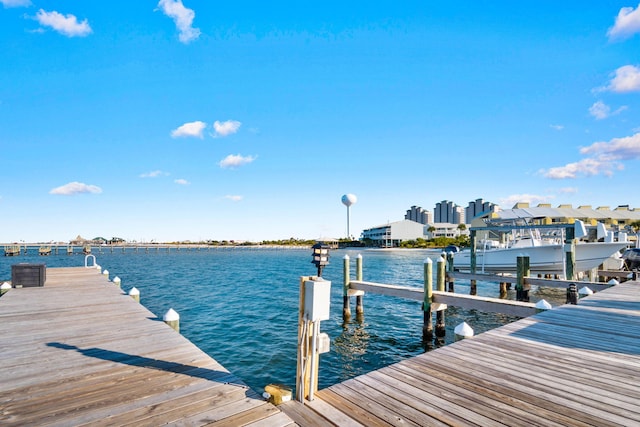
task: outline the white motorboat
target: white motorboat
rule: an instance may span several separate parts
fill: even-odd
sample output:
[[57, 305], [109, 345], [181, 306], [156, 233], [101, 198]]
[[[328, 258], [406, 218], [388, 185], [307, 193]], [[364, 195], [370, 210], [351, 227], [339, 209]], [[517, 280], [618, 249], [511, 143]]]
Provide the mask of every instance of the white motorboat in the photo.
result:
[[[516, 273], [516, 265], [517, 257], [523, 255], [529, 256], [531, 274], [564, 274], [566, 268], [564, 236], [564, 232], [549, 233], [542, 235], [539, 229], [533, 227], [526, 229], [526, 236], [522, 232], [522, 228], [512, 234], [512, 238], [504, 243], [486, 239], [479, 242], [479, 247], [476, 251], [476, 272], [499, 273]], [[590, 242], [577, 241], [575, 248], [575, 273], [584, 272], [598, 267], [611, 257], [613, 257], [630, 244], [623, 233], [619, 233], [618, 240], [614, 242], [613, 233], [609, 232], [602, 241]], [[454, 268], [461, 270], [470, 270], [471, 258], [471, 250], [464, 250], [454, 254]], [[576, 232], [576, 237], [585, 237], [586, 231]], [[576, 221], [576, 228], [580, 227], [583, 231], [584, 227], [580, 221]]]

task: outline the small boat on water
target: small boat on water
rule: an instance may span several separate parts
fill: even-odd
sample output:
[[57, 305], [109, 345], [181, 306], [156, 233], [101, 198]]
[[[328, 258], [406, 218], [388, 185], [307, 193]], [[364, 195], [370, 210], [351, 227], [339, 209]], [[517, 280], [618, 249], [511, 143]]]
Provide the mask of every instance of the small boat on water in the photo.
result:
[[51, 253], [51, 246], [43, 245], [39, 247], [39, 255], [44, 256], [49, 256]]
[[[549, 228], [542, 229], [532, 226], [525, 229], [521, 227], [513, 230], [509, 238], [500, 240], [484, 239], [480, 240], [476, 246], [476, 272], [497, 273], [516, 273], [517, 269], [516, 265], [517, 257], [521, 255], [529, 256], [530, 273], [535, 274], [556, 274], [565, 275], [566, 263], [566, 247], [564, 241], [564, 228], [551, 232]], [[575, 246], [575, 272], [582, 272], [591, 270], [598, 267], [610, 258], [620, 254], [621, 250], [629, 246], [624, 233], [619, 233], [618, 241], [614, 241], [613, 235], [610, 231], [602, 241], [585, 242], [578, 240]], [[454, 268], [461, 270], [470, 270], [471, 258], [471, 250], [462, 250], [454, 254]], [[580, 221], [576, 221], [576, 226], [585, 229]], [[584, 231], [575, 236], [582, 237], [586, 235]]]

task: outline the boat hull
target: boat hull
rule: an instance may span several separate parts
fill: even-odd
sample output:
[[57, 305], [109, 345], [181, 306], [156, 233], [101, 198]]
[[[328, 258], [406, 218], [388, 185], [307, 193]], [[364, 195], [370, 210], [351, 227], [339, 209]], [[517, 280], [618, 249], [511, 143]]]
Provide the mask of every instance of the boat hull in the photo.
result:
[[[523, 255], [529, 256], [530, 272], [536, 274], [562, 274], [565, 269], [565, 261], [564, 244], [549, 245], [500, 249], [494, 249], [483, 251], [479, 249], [476, 253], [476, 272], [488, 272], [495, 273], [499, 272], [510, 273], [516, 273], [517, 257]], [[577, 244], [575, 251], [576, 257], [575, 272], [584, 272], [598, 267], [611, 256], [627, 246], [629, 242], [595, 242]], [[470, 270], [471, 250], [466, 250], [454, 254], [454, 268], [461, 270]]]

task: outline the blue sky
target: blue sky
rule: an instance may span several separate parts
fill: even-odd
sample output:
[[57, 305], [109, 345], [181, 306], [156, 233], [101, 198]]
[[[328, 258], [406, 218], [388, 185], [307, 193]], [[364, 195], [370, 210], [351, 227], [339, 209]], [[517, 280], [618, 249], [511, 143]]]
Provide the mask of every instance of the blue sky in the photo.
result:
[[630, 1], [407, 2], [289, 2], [174, 0], [124, 2], [0, 0], [0, 241], [68, 241], [79, 234], [87, 238], [116, 236], [139, 241], [230, 239], [259, 241], [269, 239], [339, 237], [346, 236], [346, 208], [340, 201], [344, 193], [356, 194], [358, 201], [350, 209], [350, 232], [357, 236], [362, 229], [401, 219], [413, 204], [429, 209], [445, 198], [463, 206], [480, 197], [509, 209], [517, 201], [640, 207], [640, 5]]

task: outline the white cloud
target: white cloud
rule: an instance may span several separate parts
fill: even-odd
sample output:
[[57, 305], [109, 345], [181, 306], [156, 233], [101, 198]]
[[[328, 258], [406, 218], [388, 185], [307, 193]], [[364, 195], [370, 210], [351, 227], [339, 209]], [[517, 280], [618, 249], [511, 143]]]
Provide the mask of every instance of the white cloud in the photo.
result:
[[175, 182], [174, 183], [181, 185], [188, 185], [191, 183], [185, 179], [177, 179], [173, 181]]
[[233, 120], [228, 120], [224, 122], [215, 121], [213, 125], [214, 126], [215, 134], [214, 136], [227, 136], [236, 133], [241, 126], [241, 122]]
[[219, 162], [219, 166], [222, 168], [233, 168], [238, 167], [252, 162], [257, 158], [253, 156], [243, 156], [239, 154], [237, 155], [229, 155]]
[[581, 154], [589, 156], [576, 162], [569, 163], [563, 166], [550, 168], [551, 169], [540, 171], [545, 177], [553, 179], [561, 179], [576, 178], [579, 176], [589, 176], [602, 175], [609, 176], [613, 175], [614, 171], [624, 169], [623, 161], [640, 159], [640, 132], [631, 136], [620, 138], [615, 138], [607, 142], [597, 142], [587, 147], [580, 149]]
[[71, 14], [63, 15], [57, 11], [47, 12], [40, 8], [36, 15], [36, 19], [41, 25], [50, 27], [60, 33], [69, 37], [79, 36], [81, 37], [90, 34], [92, 30], [88, 23], [87, 19], [79, 23], [75, 16]]
[[501, 199], [500, 198], [499, 204], [500, 206], [509, 207], [513, 206], [517, 203], [528, 203], [531, 205], [535, 205], [541, 203], [548, 202], [549, 200], [554, 198], [554, 196], [546, 196], [530, 194], [514, 194]]
[[32, 4], [30, 0], [0, 0], [0, 2], [5, 8], [18, 7], [26, 7], [31, 5]]
[[623, 111], [627, 109], [627, 106], [622, 106], [612, 112], [610, 107], [600, 100], [592, 105], [589, 109], [589, 113], [598, 120], [601, 120], [618, 114]]
[[88, 185], [83, 183], [77, 182], [72, 182], [50, 190], [49, 194], [62, 195], [71, 195], [87, 193], [99, 194], [103, 191], [100, 187], [93, 185]]
[[615, 138], [607, 142], [597, 142], [588, 147], [585, 147], [580, 150], [580, 154], [587, 154], [596, 155], [604, 161], [623, 160], [631, 160], [640, 158], [640, 133], [637, 133], [631, 136], [620, 138]]
[[146, 173], [140, 174], [139, 177], [144, 178], [153, 178], [161, 176], [165, 176], [169, 175], [169, 173], [161, 171], [162, 170], [156, 170]]
[[640, 4], [635, 10], [633, 7], [625, 7], [621, 8], [616, 18], [613, 26], [608, 30], [607, 34], [610, 40], [627, 38], [640, 31]]
[[600, 100], [592, 105], [589, 109], [589, 113], [598, 120], [600, 120], [608, 117], [610, 113], [610, 107]]
[[192, 122], [186, 123], [180, 126], [176, 129], [171, 132], [171, 136], [174, 138], [183, 137], [196, 137], [203, 138], [203, 132], [206, 126], [205, 122], [199, 121]]
[[562, 125], [550, 125], [551, 128], [559, 131], [564, 129], [564, 126]]
[[201, 32], [198, 28], [191, 27], [196, 13], [191, 9], [185, 7], [181, 0], [160, 0], [158, 6], [164, 14], [173, 19], [176, 26], [179, 32], [179, 40], [183, 43], [187, 43], [198, 38]]
[[597, 89], [596, 91], [601, 91], [605, 90], [620, 93], [640, 91], [640, 68], [632, 65], [626, 65], [618, 68], [613, 74], [613, 76], [609, 83], [606, 87]]
[[225, 198], [226, 199], [236, 202], [241, 201], [243, 198], [243, 196], [239, 195], [226, 195]]

